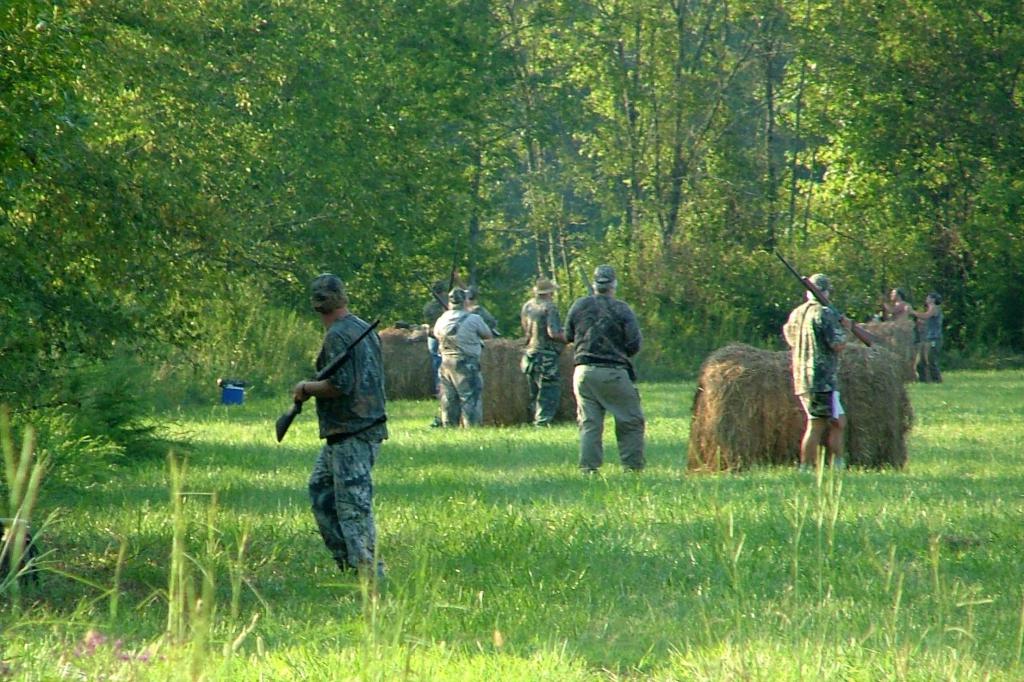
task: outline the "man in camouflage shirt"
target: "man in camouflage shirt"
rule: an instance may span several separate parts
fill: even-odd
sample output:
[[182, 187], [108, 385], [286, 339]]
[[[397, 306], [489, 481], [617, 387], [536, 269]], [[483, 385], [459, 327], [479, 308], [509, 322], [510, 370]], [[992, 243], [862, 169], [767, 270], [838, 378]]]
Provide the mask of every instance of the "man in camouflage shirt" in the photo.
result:
[[479, 287], [476, 285], [470, 285], [466, 290], [466, 311], [479, 315], [487, 325], [495, 338], [501, 335], [498, 330], [498, 321], [486, 308], [479, 303]]
[[573, 387], [577, 403], [577, 417], [580, 434], [580, 469], [586, 473], [595, 472], [603, 463], [602, 437], [606, 410], [614, 416], [620, 460], [625, 470], [640, 471], [645, 467], [644, 444], [645, 421], [631, 359], [640, 349], [641, 335], [637, 320], [629, 305], [615, 298], [616, 276], [612, 266], [602, 265], [595, 270], [593, 283], [595, 294], [575, 300], [568, 314], [565, 332], [567, 342], [575, 342]]
[[492, 333], [481, 317], [465, 310], [466, 295], [464, 290], [455, 287], [448, 295], [449, 308], [435, 323], [433, 331], [439, 343], [442, 359], [440, 374], [440, 405], [442, 426], [478, 426], [482, 424], [482, 400], [483, 380], [480, 367], [483, 340], [492, 338]]
[[[300, 402], [315, 396], [320, 438], [326, 441], [317, 458], [308, 485], [313, 514], [324, 542], [340, 569], [357, 571], [366, 576], [383, 577], [383, 566], [375, 560], [376, 533], [372, 507], [373, 486], [371, 472], [382, 441], [387, 438], [384, 384], [380, 338], [372, 332], [351, 349], [350, 358], [331, 376], [322, 380], [298, 382], [293, 390], [293, 398]], [[368, 323], [349, 312], [347, 293], [341, 280], [333, 274], [323, 274], [314, 279], [311, 286], [311, 305], [320, 314], [326, 333], [315, 367], [320, 370], [345, 351], [368, 327]]]
[[560, 405], [561, 384], [559, 360], [565, 337], [553, 296], [557, 287], [548, 277], [539, 277], [534, 287], [534, 297], [522, 305], [520, 317], [522, 329], [527, 341], [523, 361], [523, 370], [530, 382], [530, 411], [535, 426], [548, 426], [553, 421]]
[[[846, 419], [838, 387], [839, 354], [846, 345], [846, 332], [853, 324], [831, 307], [822, 305], [808, 291], [807, 301], [792, 311], [783, 329], [784, 336], [791, 349], [791, 366], [794, 389], [807, 415], [807, 422], [800, 449], [800, 471], [810, 471], [816, 468], [819, 448], [824, 444], [834, 466], [841, 469], [845, 463], [843, 456]], [[808, 279], [828, 298], [832, 293], [831, 284], [824, 274], [814, 274]]]

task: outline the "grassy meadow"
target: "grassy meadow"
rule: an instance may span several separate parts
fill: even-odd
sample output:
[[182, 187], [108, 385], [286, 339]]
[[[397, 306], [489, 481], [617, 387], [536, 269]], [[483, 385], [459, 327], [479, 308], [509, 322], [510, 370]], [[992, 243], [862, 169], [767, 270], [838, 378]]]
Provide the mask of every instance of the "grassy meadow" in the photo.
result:
[[40, 584], [3, 594], [0, 679], [408, 680], [1015, 680], [1024, 678], [1024, 583], [1021, 571], [1024, 505], [1024, 371], [950, 372], [945, 384], [909, 386], [916, 416], [907, 471], [852, 471], [811, 477], [780, 468], [721, 475], [690, 475], [684, 470], [693, 384], [661, 383], [640, 386], [648, 418], [648, 469], [641, 475], [624, 474], [617, 466], [612, 427], [605, 434], [609, 460], [598, 476], [584, 477], [576, 471], [576, 425], [449, 431], [428, 428], [434, 406], [426, 401], [390, 404], [390, 437], [374, 470], [379, 549], [390, 576], [379, 588], [337, 573], [315, 529], [304, 487], [318, 444], [312, 410], [300, 416], [282, 445], [274, 442], [273, 423], [288, 399], [190, 409], [167, 415], [170, 431], [193, 442], [173, 455], [182, 467], [173, 477], [168, 462], [147, 462], [75, 494], [43, 486], [34, 519], [45, 554]]

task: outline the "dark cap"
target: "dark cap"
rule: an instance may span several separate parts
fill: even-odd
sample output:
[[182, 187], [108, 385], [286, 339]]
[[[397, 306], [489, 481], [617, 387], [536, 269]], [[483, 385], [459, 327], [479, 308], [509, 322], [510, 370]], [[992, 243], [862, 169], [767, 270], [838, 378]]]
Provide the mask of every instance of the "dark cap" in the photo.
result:
[[344, 284], [340, 278], [330, 273], [326, 273], [318, 276], [313, 280], [310, 286], [310, 297], [312, 306], [317, 312], [327, 313], [347, 305], [348, 301]]
[[616, 281], [616, 274], [613, 268], [609, 265], [600, 265], [595, 269], [593, 278], [595, 284], [608, 284]]
[[448, 294], [448, 300], [450, 305], [462, 305], [466, 299], [466, 291], [460, 288], [453, 288]]
[[815, 273], [808, 277], [808, 280], [822, 292], [829, 292], [832, 288], [829, 278], [825, 275], [821, 273]]

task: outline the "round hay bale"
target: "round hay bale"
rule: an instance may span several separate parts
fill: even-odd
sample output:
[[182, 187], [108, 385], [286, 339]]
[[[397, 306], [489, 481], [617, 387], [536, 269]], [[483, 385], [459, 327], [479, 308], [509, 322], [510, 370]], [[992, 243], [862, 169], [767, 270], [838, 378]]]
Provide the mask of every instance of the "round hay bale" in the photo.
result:
[[390, 399], [421, 399], [434, 397], [433, 382], [430, 353], [427, 348], [427, 333], [424, 326], [411, 329], [388, 328], [380, 331], [385, 378], [386, 395]]
[[843, 351], [839, 377], [842, 402], [848, 414], [847, 437], [847, 460], [850, 464], [876, 468], [891, 467], [902, 469], [907, 461], [906, 437], [913, 424], [913, 411], [904, 382], [905, 361], [900, 355], [880, 345], [869, 348], [859, 344], [851, 344]]
[[702, 364], [694, 398], [688, 450], [688, 468], [695, 470], [743, 469], [755, 464], [787, 464], [795, 461], [804, 424], [804, 415], [798, 400], [792, 393], [788, 353], [766, 351], [743, 344], [731, 344], [712, 353]]
[[483, 419], [485, 424], [502, 426], [529, 423], [530, 419], [528, 412], [529, 390], [527, 381], [520, 369], [520, 361], [525, 343], [521, 340], [495, 339], [486, 342], [481, 357], [481, 371], [484, 383], [483, 394]]
[[559, 360], [561, 384], [560, 404], [556, 420], [576, 420], [577, 407], [573, 387], [574, 357], [574, 348], [573, 344], [567, 344], [562, 349]]
[[882, 344], [894, 352], [902, 362], [902, 380], [907, 381], [914, 381], [916, 377], [915, 365], [917, 348], [915, 342], [914, 323], [910, 318], [896, 321], [872, 322], [861, 325], [880, 340]]
[[[533, 417], [529, 410], [529, 382], [520, 369], [520, 362], [525, 346], [525, 339], [496, 339], [485, 342], [481, 360], [481, 371], [484, 383], [483, 396], [483, 424], [501, 426], [532, 423]], [[576, 410], [572, 387], [572, 351], [569, 347], [564, 349], [560, 358], [562, 388], [560, 406], [556, 419], [575, 419]]]
[[[798, 462], [800, 441], [805, 427], [805, 415], [797, 397], [793, 394], [789, 352], [766, 351], [741, 344], [732, 344], [712, 353], [702, 365], [693, 404], [687, 467], [692, 470], [740, 470], [753, 465], [789, 465]], [[907, 462], [906, 435], [912, 423], [912, 411], [902, 378], [902, 360], [886, 348], [851, 345], [844, 351], [840, 371], [840, 389], [847, 414], [847, 460], [851, 465], [902, 468]]]

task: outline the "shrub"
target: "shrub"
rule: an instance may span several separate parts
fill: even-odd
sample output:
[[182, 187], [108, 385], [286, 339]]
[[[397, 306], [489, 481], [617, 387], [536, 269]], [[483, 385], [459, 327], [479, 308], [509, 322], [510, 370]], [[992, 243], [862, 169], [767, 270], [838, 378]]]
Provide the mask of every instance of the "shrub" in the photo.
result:
[[46, 387], [38, 390], [31, 402], [25, 401], [15, 414], [15, 421], [23, 424], [31, 421], [37, 428], [39, 453], [49, 457], [52, 463], [52, 478], [68, 483], [82, 483], [108, 477], [112, 469], [128, 460], [164, 455], [169, 444], [149, 419], [152, 392], [149, 369], [134, 355], [123, 353], [106, 360], [78, 360], [65, 363], [52, 374]]

